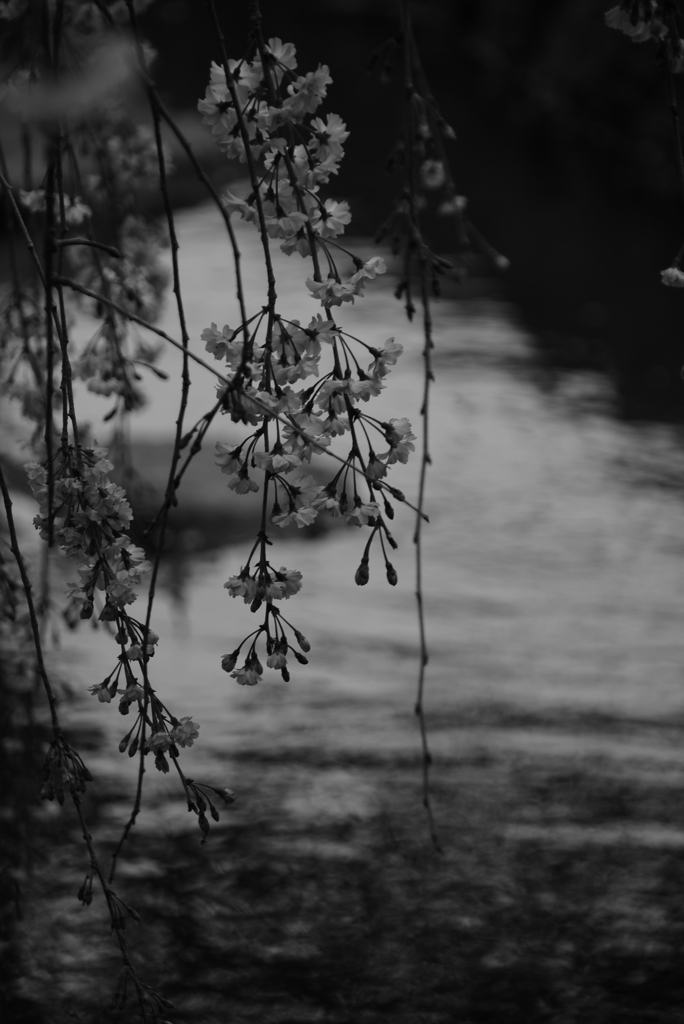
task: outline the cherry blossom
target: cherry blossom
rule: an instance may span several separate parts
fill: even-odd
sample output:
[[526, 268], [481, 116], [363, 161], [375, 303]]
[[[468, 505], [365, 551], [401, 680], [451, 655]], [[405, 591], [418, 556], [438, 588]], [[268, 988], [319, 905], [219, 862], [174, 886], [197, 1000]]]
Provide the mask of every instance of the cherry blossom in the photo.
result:
[[679, 288], [684, 288], [684, 273], [678, 267], [672, 266], [661, 272], [661, 280], [664, 285]]
[[[285, 620], [277, 606], [300, 591], [303, 579], [299, 570], [275, 569], [268, 560], [268, 527], [310, 526], [322, 512], [356, 527], [370, 527], [370, 542], [380, 532], [394, 546], [375, 499], [393, 462], [405, 462], [414, 447], [409, 421], [401, 418], [383, 424], [359, 410], [380, 393], [403, 348], [391, 337], [380, 350], [346, 334], [333, 317], [332, 309], [364, 295], [365, 288], [388, 270], [382, 256], [359, 258], [336, 241], [352, 220], [348, 202], [320, 196], [320, 190], [338, 170], [349, 133], [343, 120], [333, 112], [315, 116], [331, 81], [327, 66], [296, 76], [296, 53], [293, 45], [276, 38], [268, 40], [264, 66], [257, 57], [227, 65], [236, 82], [232, 92], [221, 67], [211, 65], [209, 86], [198, 108], [216, 143], [229, 158], [246, 159], [243, 134], [246, 129], [253, 158], [264, 168], [246, 196], [224, 193], [225, 208], [279, 243], [283, 252], [313, 259], [314, 273], [305, 280], [308, 291], [324, 307], [304, 326], [272, 303], [238, 327], [210, 325], [200, 333], [207, 351], [227, 366], [217, 392], [223, 414], [253, 430], [241, 443], [217, 442], [216, 463], [237, 495], [264, 490], [262, 525], [245, 566], [225, 583], [228, 593], [264, 615], [263, 621], [233, 652], [222, 657], [222, 668], [242, 685], [256, 685], [264, 672], [256, 647], [265, 644], [267, 668], [277, 670], [288, 681], [288, 630], [292, 630], [301, 651], [311, 647], [295, 626]], [[303, 468], [327, 452], [334, 440], [352, 434], [353, 447], [348, 463], [323, 485]], [[438, 187], [444, 166], [425, 162], [422, 174]], [[377, 456], [368, 431], [379, 433], [390, 449]], [[248, 644], [243, 665], [237, 668], [244, 644]], [[305, 664], [306, 657], [295, 650], [294, 659]], [[359, 485], [369, 490], [367, 498], [358, 494]], [[361, 438], [368, 447], [365, 455], [359, 446]], [[321, 264], [330, 271], [323, 280]]]
[[609, 10], [605, 15], [606, 26], [618, 30], [629, 36], [636, 43], [645, 42], [651, 39], [658, 40], [665, 38], [668, 33], [668, 29], [663, 20], [661, 5], [655, 0], [639, 0], [637, 5], [638, 17], [632, 15], [633, 4], [628, 8], [622, 4]]

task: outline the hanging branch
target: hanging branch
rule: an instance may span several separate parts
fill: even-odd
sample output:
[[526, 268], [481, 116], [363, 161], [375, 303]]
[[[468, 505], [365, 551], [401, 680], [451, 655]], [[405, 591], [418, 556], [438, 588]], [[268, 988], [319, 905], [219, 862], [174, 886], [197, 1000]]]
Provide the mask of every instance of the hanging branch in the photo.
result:
[[[669, 31], [669, 36], [661, 41], [668, 94], [668, 102], [671, 118], [676, 167], [679, 187], [684, 210], [684, 153], [683, 149], [679, 108], [674, 79], [674, 73], [673, 66], [677, 60], [681, 63], [682, 53], [678, 45], [680, 41], [676, 21], [677, 9], [674, 3], [667, 3], [665, 7], [665, 21]], [[684, 253], [684, 241], [671, 264], [670, 269], [678, 270]], [[669, 283], [663, 276], [663, 283]], [[664, 276], [669, 271], [663, 271]]]
[[32, 595], [32, 587], [18, 541], [12, 508], [12, 502], [3, 472], [0, 466], [0, 486], [10, 538], [10, 547], [19, 571], [28, 614], [37, 668], [47, 699], [51, 718], [53, 738], [45, 762], [43, 795], [49, 798], [56, 796], [63, 804], [66, 787], [76, 811], [89, 858], [90, 867], [78, 896], [85, 905], [92, 901], [92, 879], [97, 877], [107, 904], [112, 927], [119, 947], [126, 976], [130, 978], [135, 987], [144, 1021], [149, 1019], [148, 1008], [150, 1004], [159, 1008], [168, 1004], [142, 983], [132, 962], [123, 930], [125, 926], [125, 914], [137, 921], [137, 913], [118, 897], [105, 878], [84, 816], [81, 797], [92, 778], [81, 757], [65, 738], [57, 710], [58, 701], [46, 668], [37, 614]]
[[[147, 754], [152, 754], [158, 771], [176, 770], [190, 810], [196, 815], [204, 842], [218, 812], [212, 800], [233, 803], [234, 793], [187, 778], [180, 762], [181, 750], [197, 739], [199, 728], [190, 717], [177, 718], [154, 689], [150, 665], [158, 639], [151, 626], [168, 516], [186, 472], [219, 412], [248, 427], [248, 436], [236, 447], [217, 443], [217, 462], [236, 494], [262, 490], [259, 529], [245, 566], [224, 584], [230, 597], [240, 597], [264, 618], [220, 664], [239, 684], [254, 685], [264, 672], [260, 657], [287, 682], [292, 661], [305, 666], [311, 644], [277, 604], [301, 590], [302, 573], [270, 563], [271, 527], [309, 524], [324, 511], [368, 532], [354, 579], [360, 586], [369, 582], [372, 543], [378, 541], [390, 586], [398, 581], [386, 551], [397, 546], [387, 524], [395, 516], [391, 498], [428, 517], [385, 479], [393, 464], [407, 462], [415, 439], [407, 419], [376, 420], [364, 405], [381, 392], [402, 348], [391, 338], [379, 349], [348, 333], [336, 321], [337, 307], [363, 296], [365, 287], [387, 269], [379, 256], [365, 261], [336, 241], [352, 218], [347, 204], [318, 194], [338, 169], [348, 131], [338, 115], [314, 117], [331, 80], [326, 66], [299, 76], [293, 44], [263, 38], [258, 3], [251, 2], [251, 61], [229, 61], [214, 1], [208, 0], [222, 58], [200, 108], [219, 129], [215, 138], [228, 157], [239, 156], [247, 163], [252, 192], [246, 200], [220, 199], [162, 102], [146, 68], [132, 0], [121, 6], [92, 0], [105, 26], [114, 27], [127, 13], [151, 110], [153, 138], [124, 118], [114, 103], [75, 120], [57, 104], [49, 107], [45, 178], [33, 189], [30, 131], [23, 130], [25, 190], [14, 191], [3, 154], [1, 179], [15, 229], [23, 238], [36, 271], [27, 308], [15, 274], [16, 330], [9, 332], [9, 381], [31, 372], [16, 390], [28, 407], [40, 391], [34, 461], [27, 465], [30, 487], [41, 507], [34, 521], [42, 538], [79, 563], [79, 583], [72, 585], [64, 615], [71, 628], [94, 617], [110, 626], [116, 650], [113, 670], [89, 692], [106, 706], [117, 696], [121, 713], [137, 712], [118, 749], [139, 760], [136, 794], [106, 877], [100, 867], [80, 802], [89, 772], [62, 736], [40, 642], [40, 625], [11, 521], [12, 544], [26, 593], [37, 665], [53, 715], [54, 741], [47, 762], [46, 796], [62, 799], [66, 778], [91, 862], [79, 896], [89, 904], [94, 880], [100, 883], [118, 939], [127, 979], [134, 985], [143, 1019], [151, 1019], [162, 1005], [136, 977], [120, 932], [126, 916], [136, 917], [111, 889], [120, 855], [141, 811]], [[136, 364], [152, 366], [145, 339], [136, 338], [131, 355], [130, 323], [154, 332], [183, 353], [181, 394], [165, 497], [152, 522], [160, 536], [152, 565], [128, 535], [131, 512], [124, 490], [113, 482], [106, 450], [80, 440], [72, 380], [117, 398], [113, 412], [123, 419], [138, 403]], [[208, 353], [225, 364], [219, 369], [191, 351], [181, 288], [176, 225], [169, 197], [162, 124], [168, 124], [222, 214], [232, 248], [241, 321], [235, 330], [213, 324], [201, 333]], [[57, 0], [38, 21], [43, 37], [32, 73], [38, 110], [45, 68], [58, 91], [61, 73], [102, 29], [99, 16], [71, 20], [72, 6]], [[157, 172], [171, 251], [172, 278], [180, 327], [180, 341], [155, 326], [163, 291], [157, 232], [136, 210], [136, 187]], [[283, 252], [310, 258], [313, 270], [302, 292], [321, 305], [306, 327], [280, 311], [271, 248], [276, 237]], [[230, 217], [235, 211], [258, 227], [267, 279], [266, 303], [250, 316], [240, 279], [240, 258]], [[208, 410], [188, 431], [185, 425], [192, 361], [211, 371], [220, 384]], [[97, 331], [76, 357], [69, 347], [69, 317], [78, 305], [100, 320]], [[305, 472], [312, 457], [328, 454], [340, 467], [324, 487]], [[51, 423], [58, 360], [61, 365], [62, 430], [59, 444]], [[132, 616], [129, 608], [148, 574], [152, 578], [143, 623]], [[112, 210], [112, 240], [97, 238], [93, 208]], [[327, 449], [335, 439], [347, 436], [350, 446], [347, 459]], [[351, 260], [353, 272], [344, 277], [339, 267]], [[3, 478], [2, 487], [10, 520], [11, 506]]]
[[[679, 190], [684, 204], [684, 153], [681, 131], [681, 122], [674, 75], [684, 72], [684, 41], [680, 36], [677, 22], [679, 12], [676, 0], [621, 0], [618, 5], [605, 13], [606, 27], [622, 32], [634, 41], [645, 43], [651, 41], [657, 44], [659, 60], [665, 71], [668, 105], [672, 127], [675, 165]], [[684, 272], [679, 268], [684, 257], [684, 242], [683, 242], [668, 268], [661, 272], [661, 282], [668, 287], [684, 288]]]
[[407, 241], [406, 273], [407, 314], [412, 317], [409, 286], [411, 251], [415, 252], [418, 258], [421, 306], [423, 318], [423, 387], [420, 413], [423, 425], [416, 523], [413, 539], [415, 549], [416, 597], [419, 632], [419, 666], [415, 712], [419, 724], [422, 752], [423, 804], [427, 813], [431, 838], [436, 849], [440, 849], [431, 803], [430, 788], [430, 770], [432, 759], [429, 747], [425, 707], [425, 691], [426, 671], [429, 659], [424, 603], [423, 574], [422, 520], [425, 503], [427, 468], [431, 461], [429, 450], [429, 413], [430, 387], [434, 379], [431, 362], [433, 345], [430, 303], [427, 281], [428, 265], [420, 225], [417, 199], [418, 195], [418, 182], [414, 148], [418, 139], [414, 105], [416, 94], [413, 72], [413, 40], [408, 0], [401, 0], [401, 10], [405, 103], [405, 176], [411, 238]]

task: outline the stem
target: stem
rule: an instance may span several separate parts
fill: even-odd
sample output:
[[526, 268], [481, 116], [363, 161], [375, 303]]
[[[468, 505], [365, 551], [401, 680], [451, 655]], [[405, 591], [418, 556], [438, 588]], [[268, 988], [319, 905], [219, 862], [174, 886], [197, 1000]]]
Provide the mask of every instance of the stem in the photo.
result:
[[121, 253], [114, 247], [96, 240], [82, 237], [72, 237], [58, 240], [56, 244], [58, 248], [71, 245], [77, 245], [88, 246], [102, 250], [116, 258], [121, 258]]
[[54, 166], [52, 150], [47, 175], [46, 200], [46, 226], [44, 244], [45, 288], [46, 350], [45, 411], [45, 440], [48, 495], [48, 546], [52, 547], [54, 540], [53, 512], [54, 498], [54, 478], [52, 429], [53, 425], [53, 380], [54, 368], [52, 303], [54, 238]]
[[[184, 351], [182, 344], [162, 330], [110, 300], [101, 294], [93, 291], [68, 278], [58, 278], [60, 283], [108, 305], [125, 317], [148, 329], [168, 342], [180, 351]], [[272, 419], [291, 428], [304, 440], [315, 445], [317, 440], [310, 436], [296, 424], [292, 418], [273, 413], [257, 396], [250, 394], [249, 400]], [[231, 381], [208, 363], [188, 349], [188, 356], [215, 376], [225, 384], [230, 385]], [[394, 488], [382, 481], [373, 481], [374, 485], [387, 490], [399, 501], [414, 511], [419, 512], [417, 508]], [[322, 453], [344, 466], [350, 466], [349, 462], [332, 452], [326, 450]], [[421, 510], [420, 515], [425, 522], [429, 522], [429, 517]]]
[[32, 585], [19, 547], [13, 515], [11, 499], [1, 466], [0, 467], [0, 489], [2, 493], [10, 537], [10, 548], [17, 564], [21, 578], [27, 605], [38, 669], [48, 702], [50, 713], [53, 733], [56, 740], [62, 740], [62, 730], [57, 711], [58, 702], [47, 673], [44, 660], [38, 620], [32, 595]]
[[429, 660], [424, 606], [422, 533], [427, 467], [431, 460], [428, 447], [429, 437], [429, 408], [430, 386], [434, 378], [431, 365], [432, 337], [432, 323], [427, 278], [427, 269], [416, 201], [417, 183], [413, 146], [416, 135], [413, 112], [414, 83], [412, 69], [412, 31], [408, 0], [401, 0], [401, 17], [404, 54], [404, 77], [406, 112], [405, 146], [406, 158], [406, 190], [409, 200], [412, 237], [407, 246], [414, 240], [417, 245], [420, 264], [420, 291], [423, 314], [423, 395], [421, 413], [423, 424], [423, 435], [416, 523], [413, 539], [415, 548], [416, 596], [420, 649], [415, 713], [419, 724], [422, 752], [422, 776], [423, 804], [427, 813], [431, 838], [436, 850], [440, 849], [430, 798], [430, 768], [432, 761], [429, 745], [424, 704], [426, 668]]
[[[242, 322], [246, 324], [248, 320], [245, 299], [241, 268], [241, 254], [231, 219], [218, 193], [201, 166], [184, 134], [176, 124], [162, 102], [155, 88], [150, 86], [154, 94], [157, 107], [160, 114], [176, 137], [186, 153], [199, 179], [204, 185], [219, 211], [223, 219], [228, 233], [233, 254], [235, 272], [237, 297], [240, 309]], [[246, 341], [250, 337], [245, 329]]]
[[[682, 144], [680, 116], [672, 68], [672, 61], [667, 39], [664, 44], [665, 58], [664, 63], [665, 67], [670, 111], [672, 123], [677, 171], [681, 194], [684, 202], [684, 153]], [[675, 17], [672, 12], [667, 19], [670, 32], [670, 40], [679, 40]], [[678, 253], [678, 257], [673, 265], [677, 266], [681, 257]]]
[[251, 186], [254, 194], [259, 222], [259, 232], [263, 248], [268, 287], [268, 306], [270, 311], [274, 312], [277, 298], [275, 278], [270, 251], [270, 246], [262, 200], [259, 187], [259, 178], [253, 156], [248, 131], [241, 108], [233, 76], [230, 70], [225, 40], [216, 11], [214, 0], [207, 0], [210, 12], [218, 38], [221, 55], [221, 60], [227, 84], [235, 110], [246, 157]]
[[[145, 748], [145, 723], [144, 718], [139, 735], [138, 768], [136, 791], [133, 808], [120, 837], [112, 856], [108, 880], [109, 886], [113, 883], [119, 856], [141, 810], [143, 785], [145, 770], [145, 759], [147, 755]], [[146, 697], [146, 701], [150, 698]]]
[[80, 822], [83, 838], [87, 848], [90, 859], [91, 870], [97, 877], [106, 901], [112, 924], [112, 929], [115, 933], [125, 971], [134, 983], [143, 1021], [148, 1020], [147, 1003], [147, 993], [131, 962], [127, 943], [124, 937], [120, 923], [121, 912], [116, 906], [116, 895], [108, 883], [101, 868], [83, 812], [80, 796], [72, 792], [72, 799]]

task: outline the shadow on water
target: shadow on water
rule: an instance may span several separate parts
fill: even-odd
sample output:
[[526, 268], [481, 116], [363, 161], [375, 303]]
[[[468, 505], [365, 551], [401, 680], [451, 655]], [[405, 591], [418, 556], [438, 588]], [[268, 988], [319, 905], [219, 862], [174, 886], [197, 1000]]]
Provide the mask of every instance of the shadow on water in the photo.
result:
[[17, 926], [23, 915], [26, 899], [30, 899], [31, 879], [33, 871], [42, 867], [39, 788], [42, 746], [47, 742], [48, 731], [34, 713], [32, 694], [19, 685], [15, 685], [16, 675], [0, 659], [0, 778], [2, 826], [0, 830], [0, 1014], [3, 1020], [31, 1024], [40, 1024], [47, 1019], [32, 998], [24, 991], [22, 982], [23, 970], [22, 956], [15, 940]]
[[[201, 846], [199, 833], [179, 825], [178, 810], [155, 797], [142, 826], [133, 832], [116, 884], [118, 894], [137, 909], [143, 920], [126, 928], [147, 980], [176, 1005], [168, 1019], [206, 1024], [255, 1021], [273, 1024], [403, 1022], [494, 1024], [510, 1021], [598, 1024], [684, 1021], [681, 943], [684, 926], [684, 831], [680, 828], [683, 769], [633, 765], [621, 777], [603, 756], [535, 752], [534, 744], [516, 748], [490, 736], [549, 732], [544, 714], [521, 715], [503, 705], [465, 708], [458, 726], [490, 730], [454, 758], [442, 760], [433, 793], [443, 854], [432, 849], [420, 814], [416, 757], [332, 755], [320, 744], [232, 756], [229, 771], [245, 775], [238, 802]], [[35, 765], [24, 764], [16, 722], [8, 745], [6, 714], [3, 777], [6, 807], [24, 809], [12, 817], [3, 841], [4, 923], [13, 929], [12, 953], [5, 952], [5, 1021], [63, 1023], [137, 1019], [132, 1007], [118, 1017], [106, 1009], [120, 970], [100, 903], [81, 908], [75, 897], [86, 865], [82, 844], [69, 810], [35, 812]], [[124, 813], [120, 786], [114, 774], [101, 781], [86, 810], [92, 827], [111, 851]], [[610, 745], [617, 731], [674, 749], [679, 740], [666, 725], [589, 715], [580, 724]], [[92, 757], [99, 741], [92, 733], [77, 740]], [[552, 723], [559, 732], [577, 729], [579, 723], [560, 719]], [[21, 851], [42, 850], [28, 862]]]
[[[201, 561], [230, 546], [242, 545], [247, 551], [254, 541], [256, 525], [259, 521], [261, 497], [250, 501], [251, 496], [235, 495], [227, 487], [214, 462], [213, 450], [202, 450], [193, 462], [186, 481], [182, 501], [171, 507], [164, 536], [160, 583], [169, 594], [182, 618], [191, 586], [193, 572]], [[132, 472], [128, 475], [118, 472], [117, 478], [125, 487], [133, 512], [130, 535], [135, 543], [144, 547], [150, 559], [158, 552], [160, 539], [159, 512], [163, 505], [168, 467], [171, 461], [172, 445], [170, 441], [135, 442], [131, 447], [130, 458]], [[295, 526], [284, 527], [280, 535], [283, 540], [296, 537], [312, 540], [326, 537], [334, 521], [317, 519], [314, 523], [301, 529]]]
[[[126, 927], [146, 981], [175, 1003], [171, 1021], [362, 1024], [375, 1022], [577, 1024], [684, 1023], [681, 950], [684, 931], [681, 727], [679, 718], [586, 710], [574, 689], [563, 707], [544, 708], [540, 693], [510, 702], [468, 689], [429, 726], [441, 753], [432, 791], [443, 854], [433, 850], [420, 809], [420, 764], [409, 742], [400, 756], [377, 743], [330, 747], [317, 711], [324, 703], [328, 727], [355, 741], [369, 708], [349, 691], [335, 701], [323, 690], [315, 707], [303, 684], [287, 691], [298, 732], [285, 736], [291, 718], [282, 717], [281, 735], [256, 728], [257, 715], [276, 717], [268, 690], [245, 712], [241, 735], [254, 745], [246, 750], [222, 738], [215, 766], [220, 777], [240, 777], [239, 799], [203, 845], [178, 796], [171, 800], [155, 786], [121, 863], [115, 891], [142, 915]], [[87, 909], [75, 898], [87, 866], [83, 843], [71, 811], [37, 803], [41, 765], [28, 711], [5, 677], [1, 688], [2, 780], [6, 827], [2, 834], [4, 1021], [61, 1024], [136, 1020], [134, 1007], [117, 1017], [108, 1009], [121, 970], [100, 897]], [[182, 605], [189, 561], [253, 536], [254, 509], [231, 500], [209, 450], [197, 460], [180, 506], [172, 512], [165, 586]], [[90, 725], [82, 735], [68, 735], [86, 759], [100, 762], [85, 810], [106, 860], [130, 808], [130, 782], [100, 748], [112, 746]], [[604, 379], [583, 374], [542, 375], [523, 358], [505, 369], [539, 384], [556, 411], [607, 418], [611, 403]], [[128, 488], [144, 525], [144, 509], [157, 506], [168, 462], [168, 446], [138, 444], [133, 459], [145, 487]], [[663, 449], [662, 467], [670, 472], [664, 484], [643, 433], [624, 471], [638, 483], [678, 485], [671, 443]], [[514, 653], [507, 633], [500, 642], [496, 673], [503, 678], [517, 655], [522, 681], [530, 677], [530, 651]], [[474, 627], [492, 628], [476, 591], [460, 594], [459, 613]], [[377, 695], [372, 720], [394, 731], [405, 726]], [[466, 347], [437, 357], [477, 368], [484, 356]], [[467, 665], [468, 648], [461, 637], [461, 670], [483, 686], [483, 665]], [[373, 639], [396, 667], [407, 654], [380, 636]], [[529, 623], [538, 612], [515, 576], [516, 594]], [[549, 429], [535, 402], [531, 429]], [[450, 683], [456, 643], [449, 631], [447, 659]], [[522, 576], [545, 589], [547, 577]], [[601, 685], [592, 661], [591, 687]], [[484, 365], [498, 368], [488, 348]]]

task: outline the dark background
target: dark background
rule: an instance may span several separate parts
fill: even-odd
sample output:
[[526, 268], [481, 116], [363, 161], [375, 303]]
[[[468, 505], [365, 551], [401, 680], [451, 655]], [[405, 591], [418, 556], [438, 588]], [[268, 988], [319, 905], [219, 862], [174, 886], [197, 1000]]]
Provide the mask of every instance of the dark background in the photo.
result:
[[[431, 850], [421, 810], [418, 747], [364, 749], [357, 728], [410, 728], [410, 698], [335, 699], [317, 681], [245, 695], [236, 726], [226, 730], [225, 778], [241, 795], [206, 847], [178, 825], [178, 803], [167, 820], [143, 814], [129, 842], [120, 891], [143, 916], [131, 935], [148, 980], [181, 1006], [168, 1015], [179, 1024], [324, 1020], [330, 1024], [444, 1022], [558, 1024], [684, 1024], [681, 960], [684, 876], [678, 760], [682, 716], [657, 704], [681, 659], [677, 636], [681, 505], [653, 504], [640, 476], [634, 476], [639, 502], [623, 490], [614, 523], [591, 519], [583, 499], [585, 479], [572, 452], [558, 477], [540, 472], [542, 487], [556, 480], [568, 515], [557, 522], [547, 491], [500, 514], [496, 498], [448, 509], [460, 547], [458, 604], [444, 606], [473, 624], [474, 644], [450, 645], [455, 703], [442, 707], [430, 681], [430, 731], [453, 729], [453, 754], [438, 757], [432, 784], [444, 854]], [[561, 371], [590, 368], [612, 375], [618, 413], [626, 418], [683, 420], [684, 293], [659, 284], [684, 234], [664, 76], [653, 44], [638, 46], [604, 26], [604, 5], [588, 0], [419, 2], [414, 9], [418, 40], [434, 91], [459, 136], [452, 149], [456, 181], [478, 226], [511, 261], [510, 271], [477, 284], [486, 295], [507, 292], [530, 327], [542, 362]], [[100, 899], [87, 912], [75, 899], [86, 864], [77, 820], [41, 809], [36, 782], [48, 734], [0, 660], [0, 780], [6, 812], [0, 835], [0, 925], [14, 941], [0, 946], [0, 1018], [18, 1024], [104, 1023], [119, 967]], [[352, 131], [333, 194], [353, 200], [353, 231], [371, 235], [386, 217], [399, 184], [382, 169], [400, 125], [400, 77], [385, 84], [365, 72], [368, 56], [398, 28], [396, 3], [346, 0], [262, 2], [265, 34], [296, 42], [302, 71], [327, 62], [334, 79], [326, 109], [340, 113]], [[166, 101], [181, 116], [217, 181], [234, 171], [208, 141], [195, 110], [217, 51], [203, 2], [158, 0], [144, 16], [144, 29], [160, 53], [155, 72]], [[87, 809], [92, 831], [107, 849], [124, 798], [119, 767], [101, 771]], [[247, 0], [220, 3], [230, 55], [243, 53], [248, 37]], [[70, 723], [69, 738], [90, 763], [102, 761], [105, 737]], [[368, 819], [344, 808], [346, 792], [364, 794], [367, 778], [384, 796]], [[566, 681], [568, 706], [544, 704], [529, 683]], [[339, 817], [299, 812], [314, 791], [344, 805]], [[572, 422], [593, 484], [593, 433]], [[179, 159], [177, 195], [200, 201]], [[529, 424], [530, 445], [542, 454], [545, 440], [544, 420]], [[648, 430], [624, 431], [646, 463]], [[477, 519], [491, 535], [473, 550], [467, 528]], [[283, 716], [279, 742], [262, 729], [268, 716]], [[183, 554], [162, 584], [180, 591]], [[382, 657], [406, 659], [407, 649], [382, 640]], [[664, 459], [679, 488], [681, 465], [667, 448]], [[507, 828], [531, 829], [524, 842], [501, 840]], [[635, 703], [632, 689], [641, 670], [648, 699]], [[452, 239], [437, 231], [432, 244], [448, 254]], [[583, 841], [557, 841], [566, 824]], [[333, 732], [350, 737], [348, 749], [330, 742]], [[500, 699], [491, 699], [493, 674], [501, 680]], [[543, 603], [555, 613], [536, 622]], [[566, 458], [553, 449], [547, 467]], [[590, 616], [608, 625], [595, 633]]]
[[[684, 349], [684, 293], [661, 286], [660, 271], [669, 266], [684, 237], [684, 208], [678, 190], [665, 74], [654, 43], [635, 45], [624, 35], [604, 27], [605, 6], [592, 0], [452, 0], [422, 0], [413, 10], [417, 38], [431, 83], [444, 114], [458, 134], [451, 150], [458, 190], [468, 197], [471, 218], [498, 249], [512, 260], [504, 285], [535, 336], [543, 360], [557, 367], [602, 369], [614, 378], [619, 415], [632, 419], [684, 419], [684, 389], [679, 377]], [[401, 91], [398, 65], [389, 83], [367, 73], [369, 56], [398, 29], [398, 5], [388, 0], [262, 0], [264, 34], [296, 42], [301, 71], [328, 63], [334, 82], [325, 108], [341, 114], [352, 132], [334, 193], [354, 200], [354, 233], [374, 233], [389, 211], [398, 183], [389, 181], [384, 166], [399, 129]], [[142, 18], [145, 31], [159, 53], [155, 74], [166, 100], [174, 108], [193, 108], [207, 86], [209, 60], [220, 58], [205, 6], [188, 0], [157, 0]], [[243, 54], [249, 34], [247, 3], [219, 2], [229, 55]], [[445, 253], [452, 247], [447, 232], [438, 230], [432, 244]]]

